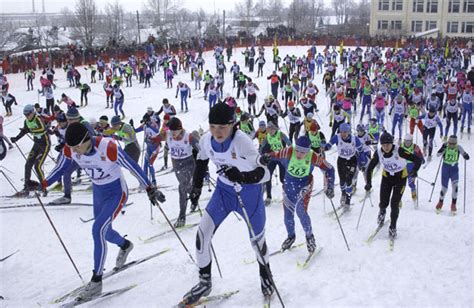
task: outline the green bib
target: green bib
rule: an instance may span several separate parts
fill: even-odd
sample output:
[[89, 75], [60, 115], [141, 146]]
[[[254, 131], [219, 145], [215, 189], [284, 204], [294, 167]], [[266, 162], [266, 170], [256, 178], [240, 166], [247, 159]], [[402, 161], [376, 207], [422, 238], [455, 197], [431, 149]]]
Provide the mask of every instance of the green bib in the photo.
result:
[[369, 131], [368, 129], [369, 134], [373, 136], [375, 134], [379, 132], [379, 125], [378, 123], [375, 127], [369, 126]]
[[321, 141], [320, 132], [316, 132], [318, 133], [314, 135], [315, 134], [309, 133], [308, 135], [311, 142], [311, 147], [314, 148], [319, 148], [321, 143]]
[[246, 122], [248, 123], [240, 122], [240, 127], [241, 131], [247, 134], [250, 134], [252, 131], [248, 122]]
[[417, 118], [419, 113], [418, 108], [415, 106], [410, 107], [409, 105], [408, 110], [408, 111], [410, 118]]
[[267, 140], [269, 144], [272, 151], [278, 151], [284, 148], [281, 140], [281, 131], [278, 131], [275, 135], [267, 134]]
[[38, 137], [42, 136], [46, 133], [45, 131], [36, 133], [33, 133], [30, 131], [40, 128], [37, 123], [37, 119], [39, 121], [41, 121], [36, 114], [32, 119], [31, 121], [27, 119], [26, 120], [26, 124], [30, 132], [34, 137]]
[[457, 148], [452, 149], [448, 147], [447, 147], [445, 152], [444, 155], [444, 163], [451, 165], [453, 165], [457, 164], [459, 157], [459, 150], [457, 146], [455, 147]]
[[296, 151], [294, 147], [293, 146], [293, 150], [291, 158], [289, 162], [287, 172], [292, 176], [297, 178], [301, 178], [306, 177], [310, 174], [311, 164], [311, 160], [313, 153], [312, 149], [309, 151], [303, 159], [299, 160], [296, 158]]
[[[414, 143], [413, 143], [408, 147], [406, 147], [404, 141], [401, 146], [402, 148], [403, 149], [409, 153], [412, 154], [414, 153]], [[411, 160], [406, 159], [407, 163], [411, 162]]]

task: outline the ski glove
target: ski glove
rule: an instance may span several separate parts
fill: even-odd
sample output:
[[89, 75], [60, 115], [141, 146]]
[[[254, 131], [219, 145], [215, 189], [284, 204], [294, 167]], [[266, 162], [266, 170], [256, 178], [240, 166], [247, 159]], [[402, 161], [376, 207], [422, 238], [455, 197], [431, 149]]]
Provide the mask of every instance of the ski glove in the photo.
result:
[[332, 188], [327, 188], [325, 192], [327, 198], [332, 199], [334, 196], [334, 189]]
[[148, 196], [150, 200], [153, 205], [156, 205], [156, 201], [162, 203], [166, 201], [165, 195], [159, 190], [156, 187], [156, 186], [151, 185], [146, 188], [146, 189]]
[[227, 167], [223, 172], [224, 174], [230, 181], [238, 183], [242, 183], [244, 181], [244, 177], [237, 167]]
[[364, 188], [366, 192], [369, 192], [371, 190], [372, 186], [369, 182], [368, 184], [365, 185]]
[[19, 140], [15, 137], [11, 137], [10, 140], [12, 143], [15, 143]]
[[44, 178], [41, 182], [41, 187], [43, 192], [46, 191], [47, 187], [49, 186], [47, 180], [45, 179]]
[[464, 153], [463, 156], [465, 160], [469, 160], [470, 157], [469, 156], [467, 153]]
[[195, 187], [194, 186], [190, 194], [189, 195], [189, 200], [190, 200], [192, 204], [197, 204], [201, 194], [201, 188]]
[[260, 164], [266, 166], [271, 160], [271, 156], [267, 154], [264, 154], [260, 156], [259, 160]]

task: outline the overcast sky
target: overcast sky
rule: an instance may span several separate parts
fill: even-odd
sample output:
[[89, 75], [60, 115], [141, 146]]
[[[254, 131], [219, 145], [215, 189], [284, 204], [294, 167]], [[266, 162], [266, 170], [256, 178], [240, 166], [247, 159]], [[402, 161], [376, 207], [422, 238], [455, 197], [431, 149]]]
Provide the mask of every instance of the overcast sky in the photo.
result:
[[[182, 5], [183, 8], [187, 8], [191, 10], [196, 10], [202, 7], [206, 12], [213, 12], [215, 7], [216, 10], [229, 9], [233, 9], [236, 3], [242, 0], [178, 0]], [[0, 13], [28, 13], [32, 12], [32, 0], [0, 0]], [[67, 7], [73, 11], [75, 0], [44, 0], [46, 12], [59, 12], [63, 7]], [[134, 11], [143, 9], [144, 3], [148, 0], [118, 0], [124, 7], [125, 11]], [[36, 12], [41, 12], [42, 8], [42, 0], [34, 0], [35, 4]], [[115, 0], [96, 0], [102, 9], [107, 2], [112, 2]], [[285, 6], [289, 4], [292, 0], [282, 0]], [[328, 5], [331, 0], [324, 0]]]

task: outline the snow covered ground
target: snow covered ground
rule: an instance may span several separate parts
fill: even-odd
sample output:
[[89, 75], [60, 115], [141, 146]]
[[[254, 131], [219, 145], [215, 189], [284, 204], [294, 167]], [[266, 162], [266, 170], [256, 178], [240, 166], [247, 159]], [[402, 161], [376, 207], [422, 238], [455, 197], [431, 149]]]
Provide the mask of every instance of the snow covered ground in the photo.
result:
[[[271, 259], [271, 266], [276, 284], [287, 307], [426, 306], [473, 307], [473, 255], [472, 192], [468, 191], [466, 215], [462, 213], [464, 168], [460, 168], [460, 195], [458, 201], [458, 215], [452, 218], [447, 211], [451, 198], [449, 189], [443, 214], [436, 215], [434, 208], [439, 195], [440, 183], [438, 178], [432, 202], [428, 202], [432, 187], [419, 180], [419, 209], [415, 210], [409, 193], [405, 193], [398, 223], [398, 238], [393, 252], [389, 251], [386, 226], [370, 246], [364, 242], [375, 228], [379, 197], [380, 173], [373, 180], [372, 207], [366, 202], [359, 230], [355, 229], [363, 195], [363, 181], [361, 176], [352, 211], [340, 219], [350, 246], [347, 250], [336, 220], [326, 215], [331, 209], [330, 201], [321, 194], [311, 200], [309, 211], [318, 245], [325, 248], [311, 266], [303, 271], [296, 264], [307, 256], [306, 248], [302, 247]], [[37, 208], [0, 209], [0, 259], [18, 249], [18, 253], [0, 264], [0, 293], [5, 299], [0, 301], [0, 307], [28, 307], [49, 305], [52, 300], [81, 284], [42, 210]], [[102, 301], [97, 307], [172, 307], [197, 281], [197, 269], [172, 233], [151, 243], [144, 243], [140, 239], [169, 229], [158, 209], [153, 209], [154, 220], [150, 220], [150, 206], [145, 193], [130, 194], [129, 201], [135, 203], [114, 221], [114, 228], [134, 242], [135, 248], [129, 256], [129, 260], [143, 257], [166, 248], [172, 251], [104, 281], [104, 291], [137, 284], [136, 288], [122, 295]], [[220, 307], [261, 307], [261, 295], [257, 264], [245, 264], [255, 256], [249, 242], [245, 223], [230, 215], [216, 233], [213, 243], [224, 276], [221, 280], [213, 262], [213, 294], [240, 289], [240, 293], [221, 303]], [[89, 280], [93, 263], [91, 224], [79, 221], [92, 217], [92, 208], [66, 206], [47, 209], [85, 280]], [[179, 110], [179, 102], [174, 97], [176, 89], [165, 89], [161, 70], [146, 90], [134, 80], [134, 88], [124, 88], [127, 122], [132, 116], [137, 124], [148, 106], [158, 109], [163, 98], [167, 96]], [[14, 116], [4, 120], [5, 134], [10, 137], [16, 134], [23, 121], [22, 106], [38, 101], [37, 92], [26, 92], [26, 83], [22, 75], [8, 75], [11, 93], [17, 97], [20, 106], [13, 106]], [[267, 243], [271, 251], [278, 250], [286, 235], [281, 204], [273, 203], [266, 211], [267, 218], [266, 229]], [[177, 114], [186, 129], [207, 129], [208, 103], [202, 99], [202, 92], [193, 91], [189, 105], [190, 113]], [[105, 96], [100, 83], [92, 85], [88, 107], [79, 111], [87, 118], [113, 115], [113, 110], [105, 109]], [[17, 189], [23, 186], [24, 161], [17, 149], [13, 149], [1, 163], [0, 169], [12, 178]], [[177, 181], [173, 173], [157, 177], [158, 185], [173, 185], [164, 189], [168, 201], [161, 206], [170, 218], [177, 217], [178, 211]], [[318, 98], [322, 128], [326, 136], [330, 135], [327, 103], [320, 75], [315, 76], [321, 92]], [[68, 88], [63, 71], [57, 69], [58, 87], [55, 91], [56, 99], [64, 91], [78, 103], [80, 90]], [[259, 107], [270, 90], [266, 77], [255, 78], [256, 72], [248, 75], [259, 85], [258, 101]], [[196, 228], [179, 233], [193, 256]], [[421, 177], [433, 181], [439, 161], [435, 157], [429, 167], [418, 172]], [[279, 47], [282, 58], [288, 53], [302, 55], [307, 47]], [[73, 192], [73, 202], [92, 202], [91, 192]], [[0, 207], [22, 203], [35, 203], [36, 199], [18, 200], [0, 198]], [[106, 269], [112, 269], [118, 249], [110, 244]], [[3, 198], [15, 192], [1, 176], [0, 194]], [[474, 153], [473, 143], [465, 135], [460, 143], [472, 157]], [[265, 76], [271, 73], [271, 47], [266, 48]], [[24, 152], [29, 151], [32, 142], [26, 136], [18, 143]], [[173, 82], [182, 80], [194, 89], [189, 74], [180, 73]], [[297, 242], [304, 242], [304, 233], [297, 220]], [[206, 53], [207, 67], [213, 72], [214, 63], [211, 53]], [[315, 170], [315, 188], [322, 186], [321, 172]], [[231, 76], [226, 74], [225, 92], [232, 92]], [[130, 189], [139, 183], [126, 171]], [[473, 189], [474, 178], [467, 174], [467, 190]], [[243, 56], [235, 49], [236, 60], [244, 69]], [[281, 185], [274, 187], [274, 198], [281, 198]], [[191, 215], [186, 223], [199, 222], [198, 215]], [[49, 158], [44, 169], [51, 170], [54, 164]], [[44, 202], [62, 195], [52, 192]], [[333, 153], [327, 159], [334, 165], [336, 157]], [[335, 205], [339, 203], [340, 192], [336, 189]], [[204, 187], [202, 199], [211, 194]], [[160, 160], [154, 165], [158, 170], [164, 163]], [[442, 143], [438, 136], [436, 151]], [[87, 73], [81, 69], [84, 81]], [[421, 135], [415, 138], [421, 145]], [[280, 121], [282, 130], [286, 132], [284, 124]], [[207, 201], [200, 201], [203, 208]], [[274, 306], [279, 304], [275, 297]], [[44, 105], [44, 97], [39, 100]]]

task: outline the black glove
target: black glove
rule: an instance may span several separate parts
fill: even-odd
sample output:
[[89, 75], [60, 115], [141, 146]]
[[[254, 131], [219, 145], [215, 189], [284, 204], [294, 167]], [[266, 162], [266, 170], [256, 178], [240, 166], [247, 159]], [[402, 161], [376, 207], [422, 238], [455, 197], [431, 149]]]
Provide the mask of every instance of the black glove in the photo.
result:
[[469, 158], [469, 155], [465, 152], [463, 156], [465, 160], [469, 160], [470, 156]]
[[10, 140], [12, 143], [15, 143], [19, 140], [15, 137], [11, 137]]
[[133, 127], [134, 127], [134, 123], [133, 119], [130, 119], [129, 124]]
[[223, 170], [224, 175], [231, 181], [234, 182], [241, 183], [244, 181], [244, 177], [237, 167], [227, 167], [227, 168]]
[[371, 190], [372, 186], [370, 183], [367, 183], [364, 187], [365, 191], [368, 192]]
[[332, 199], [334, 196], [334, 189], [331, 187], [330, 187], [326, 189], [325, 193], [327, 198]]
[[195, 187], [194, 186], [190, 194], [189, 195], [189, 200], [190, 200], [192, 204], [197, 204], [201, 194], [201, 188]]
[[333, 123], [331, 121], [329, 124], [329, 127], [332, 127]]
[[59, 144], [57, 145], [56, 145], [54, 149], [56, 150], [54, 151], [61, 152], [64, 146], [64, 144]]
[[160, 191], [156, 188], [156, 186], [151, 185], [146, 188], [146, 189], [148, 196], [151, 202], [155, 205], [157, 201], [161, 203], [164, 203], [166, 200], [165, 195]]
[[271, 156], [268, 154], [262, 154], [259, 159], [260, 164], [264, 165], [264, 166], [268, 164], [271, 160]]

